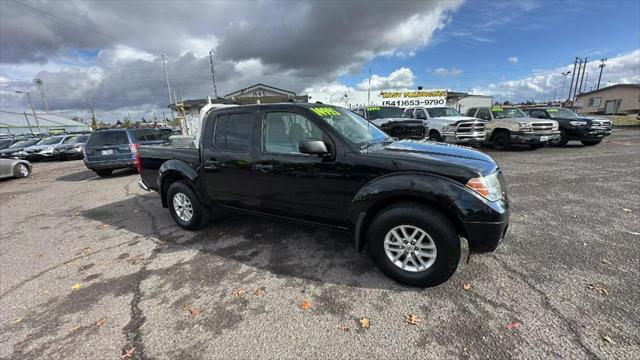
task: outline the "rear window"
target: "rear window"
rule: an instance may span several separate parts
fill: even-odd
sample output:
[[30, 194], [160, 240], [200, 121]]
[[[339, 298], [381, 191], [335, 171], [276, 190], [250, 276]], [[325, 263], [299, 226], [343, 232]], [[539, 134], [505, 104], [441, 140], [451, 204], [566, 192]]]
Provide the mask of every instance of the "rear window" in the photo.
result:
[[129, 141], [125, 131], [99, 131], [92, 134], [87, 144], [88, 147], [96, 146], [115, 145], [120, 145], [129, 144]]
[[217, 117], [215, 128], [214, 141], [217, 146], [228, 151], [241, 152], [249, 152], [249, 148], [252, 131], [252, 119], [250, 113], [243, 113], [241, 114], [222, 115]]
[[141, 130], [137, 130], [131, 131], [135, 142], [146, 141], [151, 141], [166, 140], [167, 136], [160, 131], [152, 129], [145, 129]]

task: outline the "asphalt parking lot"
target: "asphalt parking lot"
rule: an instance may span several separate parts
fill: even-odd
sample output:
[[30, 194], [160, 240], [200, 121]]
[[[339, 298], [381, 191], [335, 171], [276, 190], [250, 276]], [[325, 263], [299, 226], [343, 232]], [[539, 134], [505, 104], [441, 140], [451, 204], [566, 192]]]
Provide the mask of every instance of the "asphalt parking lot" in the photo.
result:
[[[156, 358], [160, 359], [259, 358], [514, 358], [627, 359], [640, 357], [640, 291], [639, 284], [640, 254], [640, 129], [616, 130], [615, 134], [596, 148], [570, 143], [570, 147], [500, 152], [486, 149], [502, 166], [511, 195], [513, 212], [507, 239], [495, 253], [472, 255], [468, 265], [463, 259], [456, 274], [444, 285], [423, 290], [401, 286], [383, 276], [365, 254], [354, 251], [352, 239], [344, 233], [242, 215], [226, 216], [200, 232], [187, 232], [177, 227], [155, 193], [146, 193], [136, 186], [137, 174], [123, 171], [110, 178], [96, 178], [80, 161], [36, 163], [31, 178], [0, 181], [0, 359]], [[406, 322], [406, 315], [415, 315], [417, 325]], [[361, 318], [369, 319], [369, 328], [362, 328]]]

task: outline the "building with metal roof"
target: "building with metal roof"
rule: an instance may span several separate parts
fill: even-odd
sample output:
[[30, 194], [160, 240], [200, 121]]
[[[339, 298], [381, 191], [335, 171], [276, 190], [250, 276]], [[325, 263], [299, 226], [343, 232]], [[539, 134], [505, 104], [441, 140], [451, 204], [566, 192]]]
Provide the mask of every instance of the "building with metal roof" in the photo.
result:
[[5, 111], [0, 111], [0, 134], [6, 134], [13, 135], [29, 133], [49, 133], [53, 134], [57, 133], [70, 132], [91, 131], [90, 127], [86, 124], [69, 119], [61, 116], [50, 114], [41, 114], [35, 113], [35, 119], [33, 113]]

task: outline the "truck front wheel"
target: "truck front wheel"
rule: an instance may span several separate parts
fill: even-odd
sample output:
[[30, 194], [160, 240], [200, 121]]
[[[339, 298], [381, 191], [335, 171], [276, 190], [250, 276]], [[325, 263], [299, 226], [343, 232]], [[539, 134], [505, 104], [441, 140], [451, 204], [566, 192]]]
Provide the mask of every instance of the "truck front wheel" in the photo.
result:
[[183, 181], [176, 181], [170, 185], [167, 194], [167, 202], [171, 214], [175, 222], [181, 227], [188, 230], [196, 230], [204, 226], [209, 218], [209, 212], [207, 208], [203, 206], [189, 185]]
[[450, 221], [439, 210], [417, 203], [406, 202], [395, 204], [384, 209], [376, 216], [369, 227], [367, 234], [371, 256], [381, 271], [394, 280], [411, 286], [424, 287], [435, 286], [444, 282], [451, 277], [457, 268], [461, 254], [459, 236]]
[[510, 148], [510, 137], [509, 133], [505, 131], [501, 131], [494, 136], [492, 140], [493, 144], [493, 147], [498, 150], [506, 150]]

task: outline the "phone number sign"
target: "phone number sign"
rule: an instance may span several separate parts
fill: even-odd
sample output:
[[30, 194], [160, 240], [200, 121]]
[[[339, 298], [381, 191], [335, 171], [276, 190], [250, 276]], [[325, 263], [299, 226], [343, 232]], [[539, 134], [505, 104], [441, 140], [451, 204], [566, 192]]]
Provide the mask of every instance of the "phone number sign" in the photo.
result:
[[443, 90], [427, 90], [425, 91], [398, 91], [380, 92], [381, 101], [381, 105], [390, 106], [408, 107], [413, 106], [446, 106], [447, 91]]

